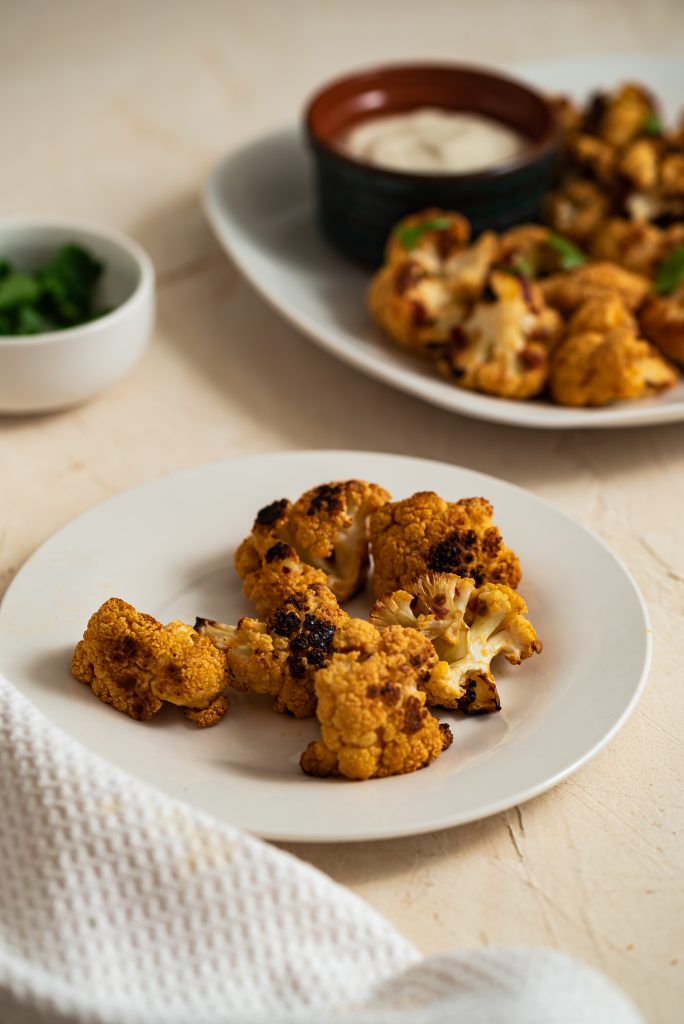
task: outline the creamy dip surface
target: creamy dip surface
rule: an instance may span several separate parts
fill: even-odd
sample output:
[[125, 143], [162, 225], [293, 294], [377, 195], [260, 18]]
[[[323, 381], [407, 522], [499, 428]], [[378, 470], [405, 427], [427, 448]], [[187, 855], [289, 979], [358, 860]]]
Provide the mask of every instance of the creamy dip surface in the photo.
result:
[[529, 138], [500, 122], [477, 114], [436, 108], [423, 107], [405, 113], [380, 116], [368, 120], [355, 127], [340, 140], [340, 149], [353, 158], [384, 168], [405, 172], [464, 173], [484, 170], [518, 155], [529, 145]]

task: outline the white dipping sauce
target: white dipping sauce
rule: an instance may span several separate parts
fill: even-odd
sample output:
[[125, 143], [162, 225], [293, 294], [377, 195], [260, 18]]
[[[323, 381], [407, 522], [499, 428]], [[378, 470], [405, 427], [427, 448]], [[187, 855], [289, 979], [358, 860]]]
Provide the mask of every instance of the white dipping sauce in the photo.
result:
[[389, 169], [408, 172], [464, 173], [484, 170], [518, 155], [529, 145], [529, 138], [500, 122], [477, 114], [436, 108], [422, 107], [406, 113], [374, 117], [358, 125], [340, 140], [340, 147], [347, 155], [364, 162]]

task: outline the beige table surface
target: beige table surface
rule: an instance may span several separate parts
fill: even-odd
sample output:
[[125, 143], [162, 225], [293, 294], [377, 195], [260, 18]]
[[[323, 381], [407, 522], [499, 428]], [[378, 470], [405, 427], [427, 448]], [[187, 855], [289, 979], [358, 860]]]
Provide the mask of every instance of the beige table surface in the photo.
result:
[[586, 959], [622, 984], [652, 1022], [684, 1020], [683, 763], [684, 427], [591, 433], [514, 430], [462, 419], [395, 392], [332, 360], [279, 320], [254, 294], [220, 253], [200, 212], [197, 190], [224, 151], [266, 130], [292, 122], [309, 90], [335, 71], [383, 58], [429, 57], [481, 61], [511, 61], [582, 52], [684, 52], [684, 2], [575, 0], [376, 2], [369, 0], [273, 2], [5, 0], [0, 5], [0, 96], [2, 104], [1, 208], [8, 213], [65, 214], [108, 222], [129, 232], [149, 248], [159, 275], [159, 314], [153, 345], [131, 377], [82, 408], [42, 418], [0, 418], [0, 595], [32, 549], [74, 516], [121, 490], [178, 468], [239, 454], [306, 447], [375, 449], [453, 461], [504, 477], [543, 495], [598, 531], [629, 564], [650, 606], [656, 639], [651, 681], [634, 716], [606, 750], [573, 778], [529, 804], [476, 824], [416, 838], [348, 846], [289, 847], [367, 899], [426, 952], [467, 945], [548, 944]]

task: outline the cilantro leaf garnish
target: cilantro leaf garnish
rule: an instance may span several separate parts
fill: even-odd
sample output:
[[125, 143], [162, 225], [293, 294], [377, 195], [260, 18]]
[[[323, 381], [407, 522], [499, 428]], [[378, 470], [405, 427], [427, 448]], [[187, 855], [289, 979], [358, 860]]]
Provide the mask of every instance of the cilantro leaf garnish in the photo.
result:
[[517, 276], [532, 280], [536, 277], [536, 271], [533, 263], [528, 257], [519, 257], [511, 266], [511, 272]]
[[641, 125], [641, 132], [648, 135], [657, 137], [662, 135], [664, 131], [664, 127], [662, 122], [658, 116], [654, 113], [649, 113], [644, 119]]
[[103, 269], [102, 264], [83, 248], [73, 243], [62, 247], [49, 262], [38, 271], [30, 272], [14, 269], [8, 261], [0, 259], [0, 335], [8, 336], [33, 334], [60, 329], [88, 322], [107, 311], [95, 307], [95, 290]]
[[675, 291], [684, 277], [684, 246], [680, 246], [675, 249], [661, 264], [658, 270], [655, 283], [655, 289], [658, 294], [663, 295], [668, 295]]
[[89, 320], [93, 314], [93, 294], [95, 285], [103, 269], [101, 264], [82, 248], [74, 244], [62, 247], [51, 261], [43, 269], [39, 276], [39, 281], [47, 304], [52, 306], [59, 320], [65, 325], [73, 325]]
[[447, 217], [434, 217], [415, 225], [407, 225], [396, 229], [396, 235], [401, 244], [410, 252], [425, 235], [432, 231], [442, 230], [450, 227], [452, 223], [452, 219]]
[[0, 310], [8, 310], [35, 303], [40, 295], [40, 290], [33, 276], [29, 274], [17, 271], [11, 271], [0, 280]]
[[587, 257], [580, 248], [565, 238], [559, 235], [551, 233], [548, 237], [548, 245], [558, 254], [560, 267], [563, 270], [567, 271], [577, 267], [582, 266], [587, 262]]

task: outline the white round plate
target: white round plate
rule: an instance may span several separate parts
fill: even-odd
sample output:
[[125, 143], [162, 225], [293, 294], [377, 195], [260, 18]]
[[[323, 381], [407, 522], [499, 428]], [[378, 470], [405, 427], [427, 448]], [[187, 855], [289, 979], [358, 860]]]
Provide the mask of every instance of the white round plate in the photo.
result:
[[[212, 174], [204, 189], [204, 207], [216, 237], [254, 288], [287, 320], [322, 347], [363, 372], [436, 405], [461, 414], [492, 421], [536, 428], [603, 428], [665, 423], [684, 419], [684, 382], [659, 398], [623, 403], [600, 409], [572, 409], [541, 401], [519, 402], [496, 398], [461, 389], [439, 378], [433, 368], [403, 352], [384, 339], [366, 312], [365, 293], [370, 274], [346, 261], [324, 239], [316, 226], [311, 165], [299, 130], [289, 129], [262, 138], [229, 155]], [[684, 93], [684, 58], [578, 58], [518, 67], [517, 73], [552, 91], [563, 91], [581, 97], [599, 86], [611, 86], [625, 79], [645, 81], [663, 100], [668, 113], [676, 111]]]
[[[436, 830], [499, 812], [543, 792], [580, 767], [613, 736], [633, 708], [646, 679], [650, 658], [650, 632], [644, 603], [628, 573], [598, 538], [545, 502], [510, 484], [455, 466], [391, 455], [318, 451], [269, 455], [208, 465], [168, 476], [114, 498], [76, 519], [40, 548], [17, 574], [0, 608], [0, 670], [56, 724], [98, 754], [173, 796], [264, 837], [292, 841], [344, 841], [377, 839]], [[119, 596], [166, 622], [177, 617], [193, 623], [196, 614], [233, 622], [248, 610], [232, 562], [233, 550], [248, 531], [257, 510], [272, 499], [298, 494], [319, 482], [356, 476], [377, 481], [399, 499], [422, 489], [434, 489], [450, 500], [481, 494], [492, 500], [503, 536], [521, 558], [524, 574], [522, 589], [545, 652], [515, 668], [504, 662], [497, 671], [503, 710], [497, 714], [469, 719], [448, 711], [439, 716], [451, 723], [455, 743], [434, 764], [415, 774], [362, 783], [308, 778], [298, 768], [299, 754], [317, 734], [316, 720], [300, 721], [272, 712], [269, 699], [236, 695], [227, 718], [211, 729], [199, 730], [176, 709], [167, 708], [149, 723], [137, 723], [102, 703], [69, 675], [69, 659], [91, 613], [109, 596]], [[367, 615], [368, 596], [353, 609]]]

